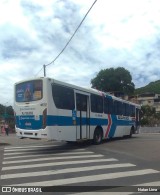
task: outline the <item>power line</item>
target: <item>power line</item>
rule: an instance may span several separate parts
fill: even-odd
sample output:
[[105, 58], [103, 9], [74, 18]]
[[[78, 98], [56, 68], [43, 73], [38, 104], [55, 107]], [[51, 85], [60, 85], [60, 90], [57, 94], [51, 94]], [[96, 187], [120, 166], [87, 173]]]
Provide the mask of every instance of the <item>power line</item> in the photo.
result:
[[43, 67], [42, 67], [35, 76], [36, 76], [42, 71]]
[[55, 62], [64, 51], [71, 41], [75, 35], [82, 24], [89, 13], [97, 1], [98, 0], [95, 0], [85, 15], [80, 23], [77, 27], [76, 29], [66, 44], [59, 54], [57, 55], [55, 59], [46, 65], [43, 65], [43, 67], [41, 69], [35, 76], [38, 75], [41, 70], [44, 69], [44, 77], [45, 75], [46, 69], [45, 71], [46, 66], [48, 66]]
[[95, 0], [93, 4], [91, 6], [87, 12], [78, 26], [75, 31], [66, 44], [62, 50], [56, 57], [55, 59], [48, 64], [44, 66], [48, 66], [55, 62], [58, 58], [64, 51], [69, 44], [70, 42], [73, 38], [80, 27], [89, 13], [94, 5], [97, 1], [98, 0]]

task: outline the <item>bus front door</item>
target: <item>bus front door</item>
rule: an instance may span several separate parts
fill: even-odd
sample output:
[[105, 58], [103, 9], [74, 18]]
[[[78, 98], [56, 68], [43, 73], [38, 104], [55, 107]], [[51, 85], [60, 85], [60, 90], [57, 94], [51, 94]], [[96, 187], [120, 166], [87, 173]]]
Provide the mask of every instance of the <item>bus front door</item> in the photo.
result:
[[76, 123], [77, 127], [77, 140], [85, 139], [89, 138], [89, 96], [87, 95], [82, 94], [78, 93], [76, 93], [76, 103], [77, 119]]

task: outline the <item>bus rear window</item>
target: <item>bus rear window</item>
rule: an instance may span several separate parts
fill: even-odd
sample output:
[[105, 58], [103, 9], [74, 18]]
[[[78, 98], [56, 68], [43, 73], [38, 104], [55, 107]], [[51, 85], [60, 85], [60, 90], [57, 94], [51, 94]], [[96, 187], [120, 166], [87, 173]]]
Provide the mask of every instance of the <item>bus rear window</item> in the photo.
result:
[[36, 101], [42, 99], [42, 80], [34, 80], [32, 81], [24, 82], [16, 85], [16, 95], [15, 93], [16, 97], [16, 102], [25, 102]]

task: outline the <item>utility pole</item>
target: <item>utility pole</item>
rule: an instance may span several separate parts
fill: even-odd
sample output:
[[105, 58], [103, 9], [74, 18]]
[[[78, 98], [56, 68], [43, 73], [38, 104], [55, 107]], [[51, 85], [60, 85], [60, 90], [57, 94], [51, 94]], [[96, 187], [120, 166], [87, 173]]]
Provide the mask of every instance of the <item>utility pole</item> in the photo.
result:
[[44, 71], [44, 77], [46, 77], [46, 65], [43, 65]]

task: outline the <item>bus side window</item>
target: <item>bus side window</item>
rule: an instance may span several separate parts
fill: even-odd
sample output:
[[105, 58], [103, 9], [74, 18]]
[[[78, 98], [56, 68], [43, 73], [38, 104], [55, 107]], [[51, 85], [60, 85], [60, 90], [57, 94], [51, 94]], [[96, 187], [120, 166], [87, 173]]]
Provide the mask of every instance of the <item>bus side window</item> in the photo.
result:
[[135, 106], [131, 106], [132, 108], [132, 112], [131, 116], [134, 117], [135, 117]]
[[114, 107], [113, 112], [116, 116], [117, 115], [120, 114], [117, 112], [119, 112], [118, 108], [119, 104], [118, 106], [118, 101], [114, 100], [113, 109]]
[[78, 111], [87, 111], [87, 97], [85, 95], [81, 94], [77, 94], [76, 97], [76, 106]]
[[91, 111], [97, 113], [103, 113], [103, 97], [102, 96], [94, 95], [92, 93], [91, 98]]
[[54, 102], [56, 107], [60, 109], [73, 110], [75, 108], [74, 103], [74, 93], [73, 89], [66, 87], [56, 84], [53, 84], [52, 87], [52, 93]]
[[123, 103], [122, 104], [122, 114], [123, 116], [127, 116], [127, 105], [129, 104]]
[[126, 116], [129, 116], [134, 117], [135, 115], [135, 106], [128, 104], [126, 104]]
[[127, 104], [126, 105], [126, 111], [125, 115], [128, 116], [132, 115], [131, 114], [131, 105]]
[[107, 98], [104, 98], [104, 113], [107, 114], [109, 113], [109, 107], [108, 103]]
[[107, 114], [113, 114], [113, 113], [114, 107], [113, 109], [114, 104], [112, 99], [110, 98], [106, 98], [108, 97], [104, 98], [104, 113]]
[[127, 104], [125, 103], [123, 103], [123, 116], [127, 116]]
[[119, 102], [118, 111], [119, 111], [119, 115], [123, 115], [124, 113], [124, 108], [125, 106], [123, 102]]

